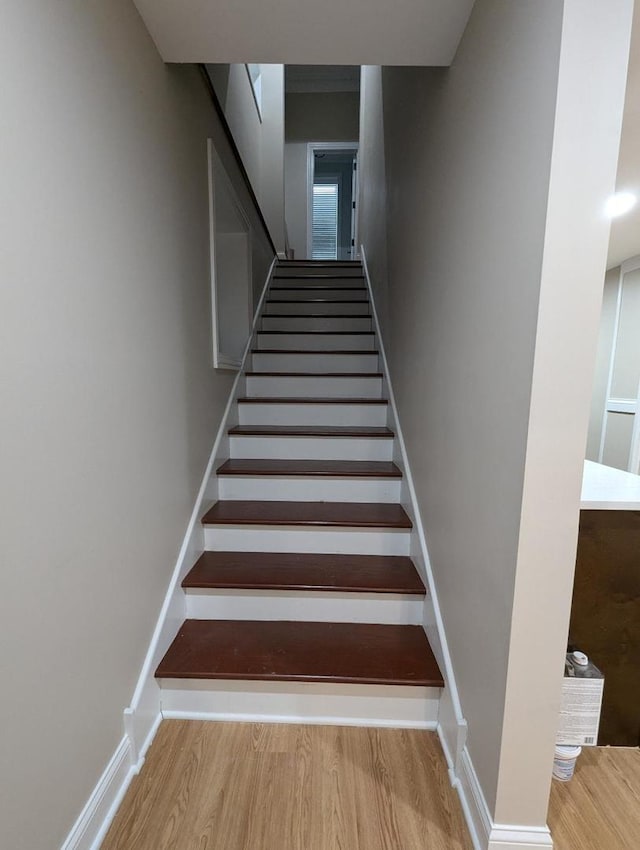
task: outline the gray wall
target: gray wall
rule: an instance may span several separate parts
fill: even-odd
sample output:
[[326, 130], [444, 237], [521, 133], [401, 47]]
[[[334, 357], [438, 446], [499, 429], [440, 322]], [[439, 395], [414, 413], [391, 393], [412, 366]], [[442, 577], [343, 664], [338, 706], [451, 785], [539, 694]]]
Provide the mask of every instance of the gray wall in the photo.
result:
[[285, 142], [318, 141], [353, 141], [358, 139], [359, 131], [359, 92], [319, 92], [317, 93], [287, 93], [285, 100]]
[[[0, 846], [14, 850], [51, 850], [61, 844], [123, 735], [122, 710], [128, 705], [175, 562], [229, 392], [232, 376], [212, 372], [211, 358], [206, 137], [216, 137], [242, 199], [247, 202], [199, 75], [193, 67], [165, 67], [131, 2], [90, 3], [38, 1], [11, 5], [4, 10], [2, 64], [3, 227], [0, 231], [0, 316], [2, 503], [0, 626], [3, 666]], [[255, 274], [263, 279], [271, 256], [253, 213]]]
[[284, 195], [284, 68], [281, 64], [261, 65], [261, 113], [257, 108], [245, 63], [226, 65], [208, 65], [207, 69], [257, 199], [262, 211], [277, 251], [283, 253], [285, 246]]
[[[575, 553], [581, 461], [585, 445], [591, 357], [595, 352], [596, 317], [608, 235], [600, 204], [613, 185], [621, 115], [629, 3], [617, 3], [617, 20], [605, 2], [477, 0], [451, 70], [366, 68], [363, 83], [362, 128], [376, 138], [361, 137], [361, 238], [378, 291], [389, 288], [384, 329], [391, 374], [465, 717], [469, 723], [468, 748], [491, 812], [503, 823], [544, 825]], [[539, 658], [541, 674], [534, 682], [524, 659]], [[386, 216], [388, 263], [381, 248]], [[557, 103], [559, 79], [563, 81], [561, 112]], [[364, 175], [377, 182], [364, 189]]]
[[596, 364], [593, 385], [592, 402], [589, 426], [586, 454], [587, 459], [598, 462], [609, 373], [613, 342], [620, 271], [620, 266], [617, 266], [607, 272], [604, 282], [601, 317]]

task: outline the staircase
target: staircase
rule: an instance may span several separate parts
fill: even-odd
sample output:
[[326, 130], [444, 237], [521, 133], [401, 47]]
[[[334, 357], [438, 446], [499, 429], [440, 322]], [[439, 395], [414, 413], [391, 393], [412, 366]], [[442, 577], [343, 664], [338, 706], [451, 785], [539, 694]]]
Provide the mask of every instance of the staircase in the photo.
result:
[[422, 627], [425, 587], [410, 557], [412, 524], [401, 504], [403, 473], [394, 461], [394, 443], [368, 293], [360, 263], [286, 262], [275, 266], [254, 336], [229, 432], [229, 459], [216, 468], [217, 500], [202, 517], [205, 551], [183, 581], [187, 618], [157, 669], [163, 716], [235, 717], [417, 726], [435, 725], [443, 679]]

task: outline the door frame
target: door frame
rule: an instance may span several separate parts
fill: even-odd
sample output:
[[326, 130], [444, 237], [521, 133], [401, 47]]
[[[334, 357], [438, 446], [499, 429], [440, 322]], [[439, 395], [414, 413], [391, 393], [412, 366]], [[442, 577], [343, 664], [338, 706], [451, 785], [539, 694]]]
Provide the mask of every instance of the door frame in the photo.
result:
[[[324, 150], [335, 151], [353, 151], [357, 163], [357, 154], [359, 147], [359, 143], [355, 141], [347, 141], [343, 142], [307, 142], [307, 258], [311, 259], [312, 253], [313, 198], [313, 192], [315, 152]], [[355, 207], [352, 206], [352, 224], [353, 244], [351, 250], [351, 259], [355, 259], [358, 244], [357, 233], [357, 216], [358, 212], [357, 193], [357, 166], [352, 183], [352, 202], [355, 202]]]
[[608, 418], [608, 413], [622, 413], [634, 416], [633, 428], [627, 470], [635, 474], [640, 474], [640, 385], [635, 398], [618, 398], [611, 395], [613, 386], [614, 372], [623, 299], [623, 288], [625, 275], [640, 270], [640, 255], [636, 255], [621, 264], [617, 287], [616, 309], [610, 355], [607, 384], [598, 457], [598, 462], [602, 464], [606, 442]]

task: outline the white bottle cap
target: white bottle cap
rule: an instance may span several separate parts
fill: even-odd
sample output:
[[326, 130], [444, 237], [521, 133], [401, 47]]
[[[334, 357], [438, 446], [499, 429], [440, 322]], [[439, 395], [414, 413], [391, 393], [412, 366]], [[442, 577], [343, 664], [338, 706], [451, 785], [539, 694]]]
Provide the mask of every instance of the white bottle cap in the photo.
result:
[[575, 663], [581, 666], [587, 666], [589, 662], [588, 656], [580, 651], [574, 651], [572, 654], [572, 658]]

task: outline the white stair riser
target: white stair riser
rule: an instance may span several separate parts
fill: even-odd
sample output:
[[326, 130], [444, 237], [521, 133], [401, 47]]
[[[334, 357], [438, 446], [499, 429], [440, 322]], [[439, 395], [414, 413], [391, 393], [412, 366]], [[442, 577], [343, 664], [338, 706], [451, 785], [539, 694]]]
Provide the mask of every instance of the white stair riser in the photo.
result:
[[291, 314], [295, 315], [319, 313], [326, 314], [342, 314], [366, 316], [370, 315], [369, 303], [365, 301], [351, 302], [343, 301], [339, 303], [323, 301], [315, 301], [311, 300], [305, 301], [286, 302], [268, 300], [265, 304], [263, 315], [278, 314]]
[[270, 298], [282, 299], [292, 301], [305, 301], [320, 298], [332, 300], [363, 301], [368, 303], [368, 293], [366, 287], [355, 284], [350, 284], [349, 287], [335, 288], [333, 289], [320, 287], [272, 287], [269, 294]]
[[360, 377], [284, 376], [280, 375], [270, 376], [262, 376], [248, 375], [246, 381], [246, 396], [251, 397], [257, 397], [292, 398], [296, 397], [311, 398], [315, 397], [328, 398], [381, 398], [382, 390], [382, 379], [378, 377]]
[[422, 625], [424, 600], [421, 596], [387, 593], [263, 590], [217, 589], [189, 589], [186, 594], [186, 618], [211, 620], [216, 619], [361, 623]]
[[377, 372], [379, 368], [379, 358], [376, 353], [366, 354], [302, 354], [293, 352], [288, 354], [286, 353], [252, 354], [252, 367], [254, 371], [311, 372], [323, 373], [328, 372]]
[[287, 526], [217, 525], [204, 527], [205, 549], [219, 551], [269, 552], [384, 555], [409, 555], [410, 530], [346, 528], [342, 529], [308, 526]]
[[322, 477], [306, 478], [301, 476], [285, 478], [273, 476], [229, 476], [219, 475], [217, 479], [218, 487], [218, 498], [227, 500], [294, 501], [363, 502], [396, 503], [400, 500], [401, 479], [379, 479], [326, 478]]
[[414, 728], [433, 728], [437, 725], [441, 689], [412, 686], [376, 685], [357, 685], [334, 683], [314, 683], [165, 679], [160, 681], [161, 710], [165, 718], [180, 718], [312, 723], [367, 726], [384, 726]]
[[393, 449], [393, 439], [378, 438], [328, 437], [280, 437], [260, 436], [232, 437], [230, 439], [230, 453], [232, 458], [245, 459], [294, 459], [298, 460], [309, 459], [332, 460], [372, 460], [387, 461], [392, 459]]
[[359, 317], [319, 316], [283, 316], [285, 317], [263, 315], [261, 322], [261, 330], [277, 330], [290, 332], [301, 331], [372, 331], [372, 322], [370, 317], [364, 316]]
[[305, 334], [301, 333], [282, 333], [266, 334], [258, 332], [256, 342], [258, 349], [303, 350], [376, 350], [376, 338], [374, 333], [354, 334], [346, 333], [342, 334], [322, 333]]
[[386, 426], [388, 412], [386, 404], [353, 404], [343, 403], [315, 404], [311, 403], [301, 404], [273, 404], [253, 402], [238, 404], [240, 425], [317, 425], [350, 426]]

